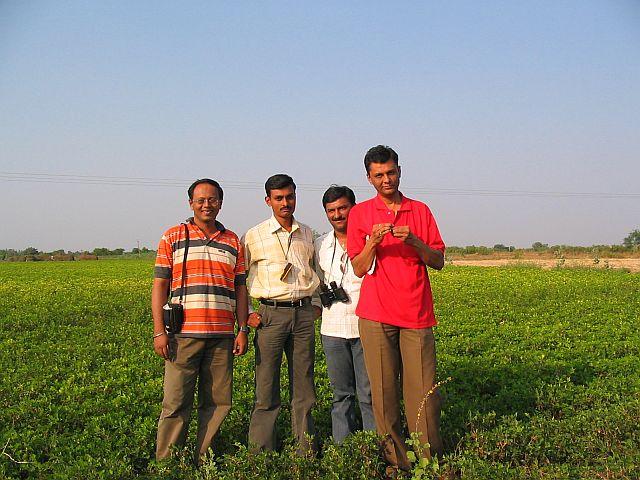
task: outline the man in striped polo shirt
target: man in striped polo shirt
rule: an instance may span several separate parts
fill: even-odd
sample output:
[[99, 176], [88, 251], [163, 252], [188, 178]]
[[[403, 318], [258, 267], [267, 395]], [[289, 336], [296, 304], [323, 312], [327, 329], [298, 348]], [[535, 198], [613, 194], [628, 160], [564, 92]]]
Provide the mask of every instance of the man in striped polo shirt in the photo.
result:
[[[215, 180], [199, 179], [188, 188], [189, 204], [193, 212], [193, 217], [165, 232], [158, 246], [152, 294], [152, 307], [154, 326], [154, 351], [165, 360], [164, 395], [162, 410], [158, 425], [156, 459], [169, 457], [171, 445], [184, 445], [197, 380], [198, 384], [198, 405], [197, 462], [205, 455], [231, 407], [232, 368], [234, 355], [243, 355], [247, 349], [247, 291], [243, 247], [235, 234], [216, 221], [223, 199], [223, 190]], [[171, 338], [166, 334], [163, 319], [163, 308], [167, 301], [178, 304], [181, 294], [183, 263], [186, 241], [185, 223], [189, 234], [182, 303], [184, 310], [184, 321], [181, 331]], [[237, 337], [234, 331], [236, 321], [238, 326]]]
[[313, 236], [310, 228], [293, 218], [296, 202], [295, 183], [289, 175], [279, 174], [270, 177], [265, 184], [266, 202], [272, 211], [272, 216], [248, 231], [244, 237], [244, 242], [247, 259], [247, 286], [250, 295], [260, 302], [259, 310], [249, 315], [249, 326], [257, 328], [254, 338], [256, 363], [255, 374], [256, 392], [249, 430], [249, 444], [254, 449], [274, 450], [277, 442], [275, 428], [281, 405], [280, 386], [280, 368], [284, 351], [287, 357], [291, 400], [291, 420], [293, 433], [298, 442], [298, 453], [304, 453], [315, 448], [315, 443], [309, 444], [307, 435], [313, 436], [315, 432], [311, 412], [316, 399], [314, 385], [314, 358], [315, 334], [314, 321], [321, 313], [318, 299], [312, 302], [311, 297], [320, 283], [315, 270]]

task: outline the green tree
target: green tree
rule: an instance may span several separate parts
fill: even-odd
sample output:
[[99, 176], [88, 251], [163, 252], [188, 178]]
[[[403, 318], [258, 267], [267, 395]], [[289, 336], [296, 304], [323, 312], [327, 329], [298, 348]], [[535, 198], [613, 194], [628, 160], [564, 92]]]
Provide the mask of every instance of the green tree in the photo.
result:
[[548, 249], [549, 247], [549, 245], [548, 244], [544, 244], [540, 242], [534, 242], [532, 245], [532, 249], [535, 251], [543, 251]]
[[624, 246], [628, 248], [632, 248], [636, 247], [636, 248], [640, 246], [640, 230], [636, 229], [637, 230], [632, 231], [628, 236], [624, 238], [623, 243]]

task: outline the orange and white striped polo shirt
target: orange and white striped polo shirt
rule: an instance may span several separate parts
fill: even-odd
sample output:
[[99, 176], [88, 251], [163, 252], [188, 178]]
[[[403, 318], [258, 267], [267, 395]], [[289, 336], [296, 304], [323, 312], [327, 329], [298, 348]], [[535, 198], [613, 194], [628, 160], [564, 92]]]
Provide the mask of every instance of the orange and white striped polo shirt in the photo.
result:
[[[184, 322], [181, 333], [176, 336], [203, 338], [234, 334], [236, 303], [235, 286], [246, 284], [244, 249], [237, 235], [224, 227], [221, 223], [215, 222], [218, 230], [211, 238], [207, 238], [203, 231], [190, 219], [186, 221], [189, 231], [189, 246], [186, 267], [185, 287], [183, 292]], [[186, 236], [183, 223], [166, 230], [159, 243], [154, 272], [156, 278], [171, 279], [171, 303], [179, 303], [182, 278], [182, 267]]]

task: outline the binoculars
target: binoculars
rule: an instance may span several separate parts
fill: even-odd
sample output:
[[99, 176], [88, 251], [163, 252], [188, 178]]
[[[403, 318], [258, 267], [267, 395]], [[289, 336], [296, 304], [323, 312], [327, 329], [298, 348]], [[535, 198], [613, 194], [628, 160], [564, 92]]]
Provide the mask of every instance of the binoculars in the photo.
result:
[[322, 305], [326, 308], [329, 308], [333, 303], [338, 302], [347, 303], [349, 300], [349, 298], [343, 287], [338, 287], [335, 281], [331, 281], [329, 287], [324, 283], [320, 285], [320, 291], [319, 295], [321, 300]]

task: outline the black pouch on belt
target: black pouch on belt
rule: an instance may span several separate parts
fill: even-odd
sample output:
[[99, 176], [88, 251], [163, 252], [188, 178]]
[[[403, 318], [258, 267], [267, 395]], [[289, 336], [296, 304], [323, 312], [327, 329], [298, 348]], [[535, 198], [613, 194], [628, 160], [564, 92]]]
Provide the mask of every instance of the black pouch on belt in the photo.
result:
[[182, 304], [178, 303], [169, 303], [163, 306], [163, 320], [166, 333], [170, 336], [180, 333], [183, 324], [184, 318], [183, 314], [184, 310]]

